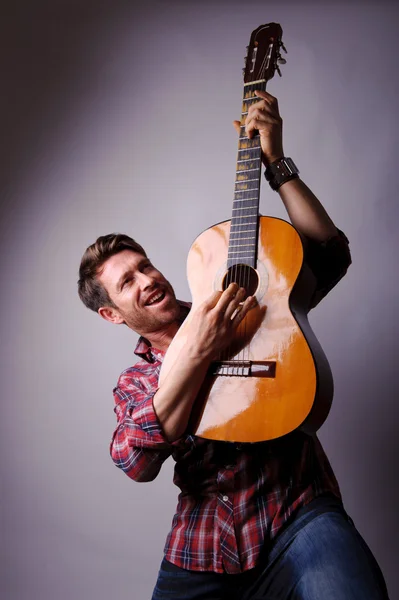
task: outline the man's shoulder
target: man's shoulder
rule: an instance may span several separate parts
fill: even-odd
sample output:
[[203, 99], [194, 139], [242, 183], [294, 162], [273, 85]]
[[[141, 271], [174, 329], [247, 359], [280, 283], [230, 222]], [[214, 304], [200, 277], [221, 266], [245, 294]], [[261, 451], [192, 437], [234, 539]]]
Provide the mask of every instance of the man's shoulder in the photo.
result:
[[141, 385], [146, 382], [155, 375], [157, 367], [156, 365], [150, 363], [143, 359], [141, 359], [133, 365], [125, 369], [120, 375], [117, 383], [117, 387], [121, 389], [129, 389], [132, 385], [136, 387]]

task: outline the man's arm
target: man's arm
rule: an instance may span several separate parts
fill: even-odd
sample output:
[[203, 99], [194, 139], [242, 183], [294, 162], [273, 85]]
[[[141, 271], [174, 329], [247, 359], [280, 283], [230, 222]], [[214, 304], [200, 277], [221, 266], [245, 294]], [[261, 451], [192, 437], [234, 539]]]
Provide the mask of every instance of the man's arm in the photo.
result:
[[311, 239], [318, 242], [323, 242], [333, 237], [338, 235], [338, 230], [324, 208], [321, 203], [313, 193], [301, 179], [297, 178], [286, 182], [280, 187], [278, 191], [287, 211], [291, 222], [298, 232], [307, 238]]
[[122, 373], [117, 386], [114, 390], [115, 407], [118, 423], [110, 444], [110, 453], [115, 465], [122, 469], [132, 480], [144, 482], [153, 480], [158, 474], [164, 461], [169, 457], [173, 450], [173, 446], [165, 439], [161, 426], [153, 409], [153, 395], [143, 390], [139, 382], [140, 372], [136, 373], [132, 369]]
[[[290, 220], [300, 234], [315, 241], [323, 242], [337, 235], [338, 232], [333, 222], [320, 202], [303, 181], [297, 178], [286, 182], [280, 187], [278, 191], [287, 210]], [[282, 134], [282, 119], [279, 113], [278, 103], [277, 99], [267, 92], [257, 91], [254, 93], [259, 97], [259, 101], [251, 105], [244, 123], [247, 135], [251, 139], [259, 132], [262, 150], [262, 160], [265, 166], [269, 165], [284, 156]], [[236, 130], [240, 132], [240, 123], [236, 120], [234, 123]]]
[[294, 227], [300, 232], [304, 246], [306, 262], [312, 271], [316, 279], [316, 287], [310, 302], [309, 309], [314, 308], [346, 274], [348, 268], [352, 262], [348, 239], [343, 232], [337, 229], [322, 205], [313, 193], [300, 179], [296, 178], [286, 182], [278, 190]]
[[[301, 235], [304, 243], [306, 260], [316, 277], [316, 290], [311, 302], [310, 308], [314, 307], [336, 284], [345, 274], [351, 262], [348, 240], [342, 231], [338, 230], [319, 200], [301, 179], [296, 178], [287, 181], [279, 187], [278, 192], [285, 206], [291, 222]], [[266, 92], [256, 91], [259, 101], [250, 106], [245, 122], [247, 137], [252, 138], [259, 131], [262, 150], [262, 161], [266, 167], [284, 156], [282, 136], [282, 120], [280, 116], [277, 99]], [[239, 133], [240, 124], [237, 120], [234, 124]]]

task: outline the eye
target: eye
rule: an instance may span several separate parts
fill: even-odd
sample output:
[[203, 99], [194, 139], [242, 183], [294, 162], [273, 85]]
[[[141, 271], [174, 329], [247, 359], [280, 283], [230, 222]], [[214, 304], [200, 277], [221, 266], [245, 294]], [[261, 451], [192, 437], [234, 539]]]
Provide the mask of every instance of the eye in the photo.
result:
[[129, 285], [132, 281], [133, 279], [132, 277], [128, 277], [123, 281], [122, 288], [122, 290], [125, 286]]

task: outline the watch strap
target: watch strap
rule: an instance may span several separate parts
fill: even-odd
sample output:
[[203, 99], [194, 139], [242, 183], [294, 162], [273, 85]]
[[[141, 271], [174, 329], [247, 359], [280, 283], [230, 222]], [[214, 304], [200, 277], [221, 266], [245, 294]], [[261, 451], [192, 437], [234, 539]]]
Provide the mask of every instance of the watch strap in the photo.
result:
[[283, 157], [266, 166], [265, 176], [271, 188], [276, 192], [285, 182], [299, 177], [299, 170], [291, 158], [287, 157]]

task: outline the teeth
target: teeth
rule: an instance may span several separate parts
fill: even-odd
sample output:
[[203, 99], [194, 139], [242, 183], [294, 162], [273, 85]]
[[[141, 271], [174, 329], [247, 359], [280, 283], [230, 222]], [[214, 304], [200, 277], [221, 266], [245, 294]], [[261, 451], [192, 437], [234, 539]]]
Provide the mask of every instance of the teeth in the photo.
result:
[[151, 299], [147, 304], [150, 305], [155, 302], [159, 300], [163, 295], [163, 292], [160, 293]]

